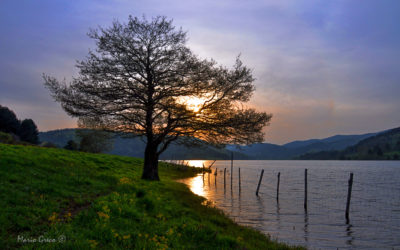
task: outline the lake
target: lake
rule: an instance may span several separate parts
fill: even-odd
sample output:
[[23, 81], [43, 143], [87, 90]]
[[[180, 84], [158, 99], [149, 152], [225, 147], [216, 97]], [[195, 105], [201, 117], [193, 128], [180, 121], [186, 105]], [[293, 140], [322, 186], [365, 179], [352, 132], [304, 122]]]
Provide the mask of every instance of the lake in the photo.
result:
[[[400, 161], [277, 161], [261, 160], [243, 161], [237, 160], [233, 164], [232, 186], [231, 182], [231, 161], [216, 161], [212, 168], [212, 173], [182, 180], [180, 181], [188, 185], [193, 192], [206, 198], [222, 210], [237, 223], [255, 228], [267, 234], [281, 242], [297, 245], [302, 245], [310, 249], [400, 249]], [[354, 175], [349, 216], [349, 223], [346, 223], [345, 215], [349, 176], [352, 171]], [[304, 209], [304, 172], [307, 168], [308, 189], [307, 210]], [[200, 167], [204, 164], [207, 168], [214, 161], [184, 161], [190, 165]], [[261, 169], [265, 169], [258, 196], [254, 195], [260, 177]], [[279, 199], [277, 202], [277, 177], [280, 171], [280, 184]], [[241, 190], [239, 193], [238, 174], [239, 167], [241, 172]], [[226, 168], [226, 180], [224, 189], [224, 168]], [[213, 175], [217, 169], [217, 176]]]

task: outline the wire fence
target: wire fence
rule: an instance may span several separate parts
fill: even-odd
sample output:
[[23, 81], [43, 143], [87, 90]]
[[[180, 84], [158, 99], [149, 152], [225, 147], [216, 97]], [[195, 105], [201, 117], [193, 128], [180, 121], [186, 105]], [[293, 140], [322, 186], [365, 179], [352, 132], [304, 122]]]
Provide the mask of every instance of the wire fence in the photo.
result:
[[[320, 163], [324, 164], [332, 164], [332, 168], [328, 167], [309, 167], [307, 173], [307, 210], [304, 209], [305, 195], [305, 166], [279, 166], [279, 162], [265, 166], [259, 165], [264, 163], [235, 161], [231, 172], [231, 163], [227, 161], [223, 162], [217, 161], [212, 167], [211, 172], [195, 178], [188, 184], [192, 189], [213, 202], [227, 213], [237, 222], [257, 228], [273, 236], [286, 239], [288, 243], [303, 244], [315, 241], [311, 246], [319, 248], [358, 246], [374, 246], [378, 248], [393, 247], [400, 247], [400, 190], [400, 171], [391, 169], [369, 170], [337, 165], [345, 163]], [[345, 220], [346, 207], [348, 198], [350, 172], [354, 172], [353, 182], [349, 210], [349, 221]], [[262, 169], [265, 169], [257, 197], [256, 192]], [[280, 173], [279, 188], [279, 199], [277, 199], [278, 193], [278, 173]], [[240, 185], [239, 182], [239, 167], [240, 169]], [[211, 165], [210, 161], [205, 167]]]

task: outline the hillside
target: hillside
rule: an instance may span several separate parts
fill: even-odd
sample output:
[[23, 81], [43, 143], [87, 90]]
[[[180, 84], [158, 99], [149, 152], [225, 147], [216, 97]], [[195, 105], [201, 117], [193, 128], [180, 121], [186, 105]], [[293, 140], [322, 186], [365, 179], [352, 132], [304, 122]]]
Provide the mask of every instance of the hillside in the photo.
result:
[[[91, 249], [175, 249], [211, 249], [289, 249], [285, 245], [270, 241], [266, 236], [255, 230], [238, 225], [229, 219], [219, 210], [212, 207], [202, 198], [193, 194], [186, 186], [172, 180], [196, 175], [199, 169], [189, 168], [182, 166], [160, 163], [160, 183], [140, 180], [142, 160], [137, 158], [125, 157], [102, 154], [92, 154], [58, 149], [0, 144], [0, 236], [1, 249]], [[48, 242], [36, 242], [43, 239]]]
[[378, 133], [368, 133], [370, 134], [354, 135], [337, 135], [323, 139], [314, 139], [302, 141], [296, 141], [292, 142], [282, 145], [278, 145], [266, 143], [261, 143], [238, 147], [231, 145], [227, 148], [230, 150], [242, 153], [248, 156], [249, 159], [276, 160], [292, 159], [304, 154], [322, 151], [333, 150], [341, 150], [353, 145], [366, 138], [376, 135]]
[[[199, 147], [195, 147], [189, 148], [185, 146], [172, 143], [168, 149], [161, 154], [160, 159], [230, 159], [231, 155], [230, 151], [223, 148], [217, 148], [204, 143]], [[115, 136], [113, 149], [105, 153], [110, 154], [135, 157], [143, 157], [145, 146], [144, 142], [138, 137], [127, 137]], [[64, 147], [69, 140], [79, 141], [75, 134], [75, 129], [64, 129], [60, 130], [56, 130], [45, 132], [40, 132], [39, 137], [40, 141], [45, 141], [54, 143], [59, 147]], [[239, 153], [238, 154], [242, 159], [247, 157]]]
[[[226, 148], [217, 148], [203, 143], [201, 147], [187, 147], [183, 145], [173, 144], [159, 157], [162, 159], [230, 159], [232, 150], [234, 153], [234, 158], [240, 160], [254, 159], [255, 160], [276, 160], [291, 159], [307, 153], [331, 150], [341, 150], [347, 147], [355, 144], [364, 139], [377, 134], [378, 133], [371, 133], [360, 135], [338, 135], [322, 139], [314, 139], [303, 141], [296, 141], [283, 145], [279, 145], [267, 143], [259, 143], [246, 146], [227, 145]], [[125, 138], [118, 136], [114, 140], [114, 145], [113, 149], [106, 153], [124, 156], [142, 157], [144, 153], [145, 143], [138, 137]], [[75, 136], [75, 129], [63, 129], [39, 133], [39, 137], [41, 141], [46, 141], [54, 143], [60, 147], [64, 147], [69, 139], [79, 141]]]
[[400, 127], [399, 127], [370, 137], [360, 141], [356, 145], [350, 146], [343, 150], [337, 150], [325, 151], [313, 153], [308, 153], [303, 155], [299, 157], [299, 159], [322, 160], [336, 160], [340, 159], [353, 160], [400, 160]]

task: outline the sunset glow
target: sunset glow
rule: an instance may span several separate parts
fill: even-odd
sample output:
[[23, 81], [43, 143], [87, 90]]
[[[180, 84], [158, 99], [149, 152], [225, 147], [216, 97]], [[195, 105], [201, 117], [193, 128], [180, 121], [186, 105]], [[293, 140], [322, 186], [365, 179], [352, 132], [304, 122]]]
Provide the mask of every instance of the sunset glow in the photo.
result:
[[185, 161], [185, 163], [186, 164], [193, 167], [203, 167], [203, 165], [207, 167], [208, 165], [207, 166], [206, 161], [202, 160], [189, 160]]
[[187, 109], [192, 111], [196, 113], [199, 112], [203, 105], [205, 101], [204, 99], [195, 97], [183, 97], [185, 98], [180, 98], [182, 99], [178, 102], [186, 105]]

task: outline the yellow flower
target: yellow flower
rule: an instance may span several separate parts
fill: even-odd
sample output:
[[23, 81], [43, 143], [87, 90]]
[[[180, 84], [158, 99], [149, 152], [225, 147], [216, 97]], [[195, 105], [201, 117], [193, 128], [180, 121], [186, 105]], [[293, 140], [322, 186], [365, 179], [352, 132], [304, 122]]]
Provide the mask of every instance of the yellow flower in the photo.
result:
[[132, 183], [130, 179], [126, 177], [124, 177], [119, 180], [120, 182], [120, 184], [131, 184]]
[[138, 236], [141, 237], [142, 237], [142, 234], [140, 232]]
[[107, 205], [106, 205], [102, 207], [103, 211], [107, 213], [111, 211], [110, 210]]
[[98, 216], [101, 218], [103, 218], [107, 220], [108, 218], [109, 220], [109, 215], [105, 213], [101, 212], [97, 212]]
[[114, 233], [114, 237], [116, 238], [120, 236], [119, 235], [118, 233]]
[[91, 248], [95, 248], [98, 244], [99, 243], [94, 240], [89, 240], [89, 241]]
[[125, 240], [130, 238], [130, 235], [123, 235], [123, 239]]
[[57, 219], [58, 215], [57, 217], [57, 213], [53, 212], [52, 215], [47, 219], [52, 223], [54, 223]]

